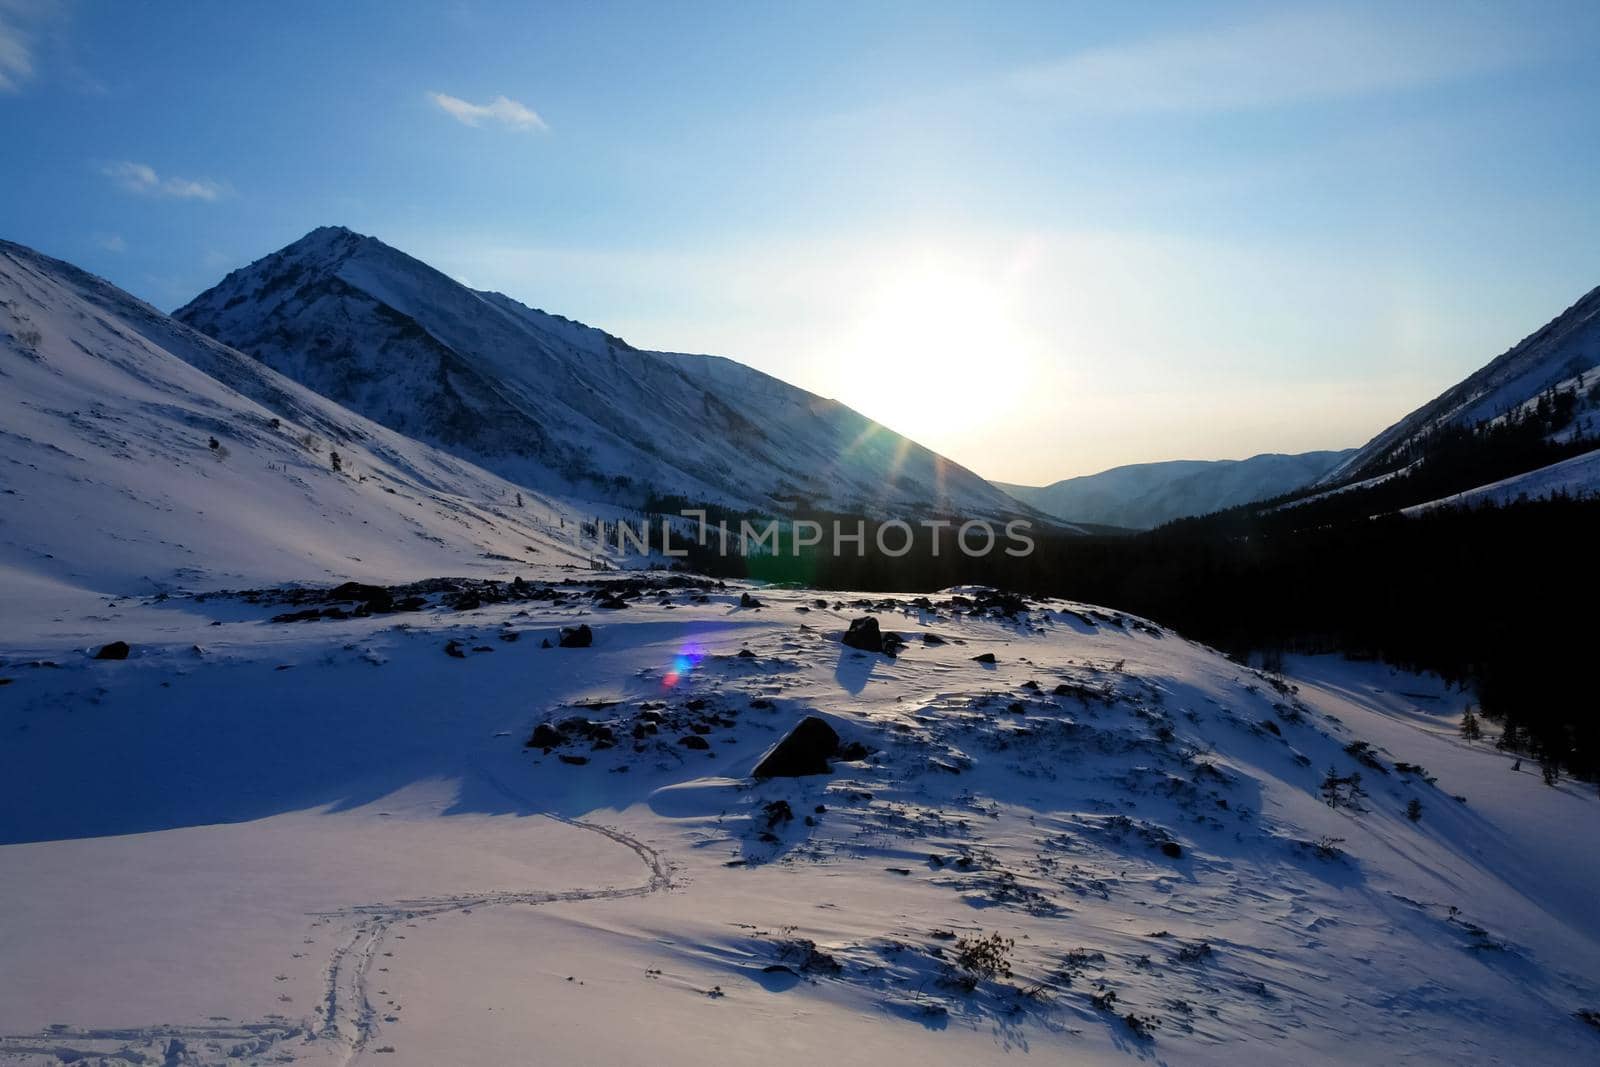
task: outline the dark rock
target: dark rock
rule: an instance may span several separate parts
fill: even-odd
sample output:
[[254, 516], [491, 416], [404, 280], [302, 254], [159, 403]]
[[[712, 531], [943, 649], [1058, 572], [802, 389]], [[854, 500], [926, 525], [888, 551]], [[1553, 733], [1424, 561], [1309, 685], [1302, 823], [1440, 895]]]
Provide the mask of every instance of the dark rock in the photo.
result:
[[780, 799], [766, 803], [762, 808], [766, 821], [766, 828], [770, 830], [774, 829], [779, 825], [793, 820], [793, 812], [787, 801]]
[[591, 628], [586, 624], [581, 624], [576, 627], [564, 627], [560, 630], [559, 639], [560, 648], [584, 648], [592, 646], [593, 634]]
[[97, 660], [126, 660], [130, 653], [130, 647], [126, 642], [116, 641], [103, 646], [98, 650], [93, 658]]
[[1183, 854], [1183, 849], [1178, 843], [1171, 841], [1165, 841], [1160, 845], [1160, 849], [1163, 854], [1171, 858], [1181, 858]]
[[848, 762], [863, 760], [870, 756], [873, 750], [860, 741], [851, 741], [841, 746], [838, 750], [835, 758], [841, 761]]
[[560, 745], [566, 740], [562, 733], [548, 723], [542, 723], [537, 725], [529, 739], [526, 743], [526, 747], [548, 749]]
[[986, 652], [972, 658], [973, 661], [984, 664], [995, 664], [997, 661], [995, 654]]
[[1280, 728], [1276, 723], [1269, 720], [1262, 721], [1263, 727], [1276, 736], [1281, 736], [1282, 732]]
[[691, 734], [680, 738], [679, 744], [686, 748], [697, 750], [708, 750], [710, 746], [704, 737], [695, 734]]
[[552, 647], [551, 643], [548, 638], [542, 640], [540, 648], [544, 649], [548, 649]]
[[322, 618], [322, 613], [320, 609], [313, 608], [294, 612], [283, 613], [272, 617], [270, 621], [274, 623], [286, 623], [318, 620]]
[[444, 648], [445, 653], [454, 658], [465, 658], [465, 651], [459, 641], [450, 640]]
[[930, 646], [937, 646], [947, 644], [946, 640], [937, 634], [930, 632], [926, 632], [921, 635], [924, 644]]
[[625, 609], [629, 606], [627, 602], [617, 597], [609, 597], [598, 602], [597, 607], [609, 610], [616, 610]]
[[580, 766], [585, 765], [589, 762], [588, 757], [578, 755], [562, 754], [558, 757], [561, 762], [572, 765]]
[[751, 659], [756, 658], [755, 654], [747, 648], [745, 649], [741, 649], [737, 654], [737, 658]]
[[762, 758], [752, 773], [756, 778], [805, 776], [830, 773], [828, 758], [836, 754], [840, 746], [839, 736], [826, 721], [816, 716], [806, 716]]
[[329, 592], [327, 599], [337, 601], [354, 601], [362, 603], [368, 612], [381, 614], [393, 610], [394, 603], [391, 594], [383, 587], [354, 582], [346, 582]]
[[764, 606], [760, 600], [752, 596], [748, 592], [741, 594], [739, 605], [742, 608], [759, 608]]
[[867, 616], [851, 622], [847, 631], [841, 639], [844, 645], [866, 651], [880, 653], [885, 649], [878, 621], [875, 617]]

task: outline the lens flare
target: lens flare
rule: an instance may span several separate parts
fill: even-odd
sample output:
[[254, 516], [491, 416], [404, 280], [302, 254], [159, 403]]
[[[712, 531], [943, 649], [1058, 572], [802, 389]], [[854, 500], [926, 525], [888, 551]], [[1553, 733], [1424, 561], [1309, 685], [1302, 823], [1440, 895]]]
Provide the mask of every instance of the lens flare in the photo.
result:
[[703, 647], [692, 643], [685, 646], [674, 658], [671, 666], [663, 677], [663, 685], [668, 688], [674, 687], [697, 667], [705, 655]]

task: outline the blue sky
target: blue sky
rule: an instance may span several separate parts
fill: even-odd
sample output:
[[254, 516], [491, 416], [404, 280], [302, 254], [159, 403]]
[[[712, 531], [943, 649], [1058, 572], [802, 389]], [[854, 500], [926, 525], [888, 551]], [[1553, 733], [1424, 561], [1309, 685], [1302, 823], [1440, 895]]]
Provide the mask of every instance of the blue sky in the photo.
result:
[[1353, 446], [1527, 334], [1600, 282], [1600, 4], [766, 4], [69, 4], [0, 0], [0, 235], [81, 264], [166, 309], [320, 224], [338, 223], [378, 236], [463, 280], [606, 328], [644, 347], [725, 354], [846, 402], [993, 478], [1038, 483], [1127, 462]]

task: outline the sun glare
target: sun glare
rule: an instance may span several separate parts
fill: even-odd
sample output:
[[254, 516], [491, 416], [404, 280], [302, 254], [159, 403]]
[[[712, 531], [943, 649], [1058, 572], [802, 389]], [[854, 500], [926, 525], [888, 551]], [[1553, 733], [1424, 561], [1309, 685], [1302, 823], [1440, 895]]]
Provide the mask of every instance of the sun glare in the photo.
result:
[[863, 312], [837, 352], [845, 366], [842, 378], [855, 386], [845, 401], [895, 430], [918, 439], [956, 420], [982, 419], [1001, 409], [1019, 394], [1030, 353], [1018, 327], [1011, 301], [998, 282], [959, 262], [923, 259], [889, 271], [880, 286], [862, 301]]

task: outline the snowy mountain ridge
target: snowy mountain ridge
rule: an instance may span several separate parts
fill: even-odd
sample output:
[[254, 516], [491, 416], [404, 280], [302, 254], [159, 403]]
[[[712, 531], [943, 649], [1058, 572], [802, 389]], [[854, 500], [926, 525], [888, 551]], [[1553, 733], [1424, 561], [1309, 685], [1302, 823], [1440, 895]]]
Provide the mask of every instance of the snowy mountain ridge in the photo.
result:
[[642, 351], [603, 331], [528, 307], [502, 294], [474, 291], [380, 241], [337, 227], [325, 227], [238, 271], [176, 312], [176, 317], [378, 423], [456, 453], [523, 485], [638, 504], [655, 495], [768, 511], [801, 502], [832, 510], [882, 516], [1018, 514], [1028, 510], [973, 473], [835, 402], [733, 362], [713, 357]]
[[1054, 516], [1072, 521], [1142, 529], [1152, 528], [1178, 518], [1209, 513], [1283, 494], [1313, 483], [1354, 450], [1313, 452], [1295, 455], [1263, 454], [1240, 460], [1181, 460], [1125, 465], [1091, 475], [1069, 478], [1039, 488], [995, 482], [1005, 492]]
[[585, 508], [529, 492], [469, 463], [376, 425], [75, 267], [15, 244], [0, 241], [0, 434], [6, 445], [0, 467], [0, 567], [11, 589], [60, 586], [117, 594], [289, 580], [392, 580], [449, 573], [498, 573], [514, 562], [572, 566], [588, 561], [575, 536]]
[[1547, 324], [1439, 396], [1386, 429], [1322, 477], [1317, 484], [1327, 486], [1387, 473], [1407, 461], [1407, 450], [1417, 445], [1430, 433], [1443, 427], [1487, 422], [1529, 403], [1551, 387], [1568, 387], [1588, 371], [1600, 365], [1600, 287], [1596, 287]]

